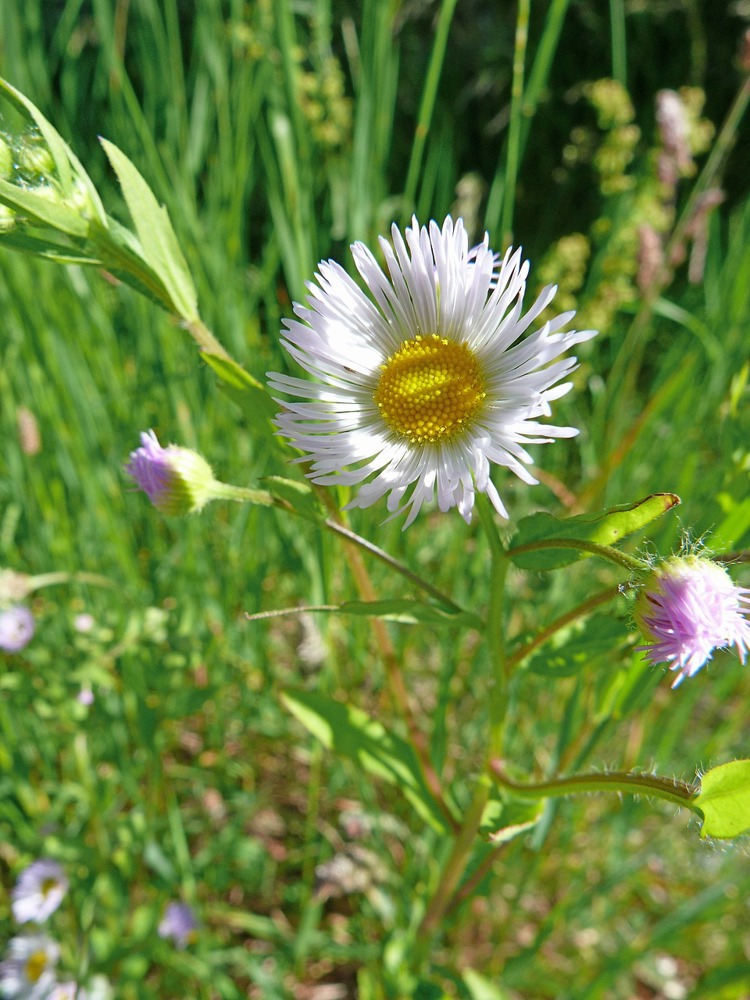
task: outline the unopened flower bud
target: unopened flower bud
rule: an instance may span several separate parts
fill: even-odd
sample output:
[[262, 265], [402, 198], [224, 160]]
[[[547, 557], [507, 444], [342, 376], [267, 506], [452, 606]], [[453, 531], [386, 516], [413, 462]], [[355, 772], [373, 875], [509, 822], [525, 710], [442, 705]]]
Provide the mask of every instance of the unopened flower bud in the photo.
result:
[[17, 143], [16, 158], [17, 164], [20, 170], [35, 177], [49, 177], [55, 174], [55, 162], [48, 148], [33, 138]]
[[165, 515], [178, 516], [200, 511], [206, 503], [220, 495], [221, 486], [216, 482], [211, 468], [204, 458], [192, 450], [174, 445], [165, 448], [160, 445], [153, 430], [141, 434], [141, 447], [132, 452], [125, 470], [147, 495], [155, 507]]
[[645, 650], [652, 664], [666, 662], [671, 670], [680, 672], [672, 686], [676, 686], [699, 671], [711, 657], [715, 649], [734, 646], [743, 664], [750, 645], [750, 624], [745, 616], [750, 607], [750, 589], [735, 585], [725, 568], [707, 558], [692, 556], [671, 558], [650, 573], [644, 581], [635, 605], [634, 616], [647, 644], [638, 648]]
[[13, 653], [22, 650], [33, 638], [35, 627], [34, 617], [30, 609], [22, 605], [15, 605], [0, 611], [0, 650]]

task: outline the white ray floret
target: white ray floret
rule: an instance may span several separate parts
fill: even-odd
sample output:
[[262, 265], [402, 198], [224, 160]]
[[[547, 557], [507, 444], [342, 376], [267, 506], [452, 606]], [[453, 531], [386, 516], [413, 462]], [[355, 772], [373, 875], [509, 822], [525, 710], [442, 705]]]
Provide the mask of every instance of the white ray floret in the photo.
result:
[[529, 485], [537, 482], [527, 468], [533, 461], [525, 446], [575, 436], [577, 429], [540, 423], [538, 417], [551, 417], [551, 402], [568, 392], [572, 383], [561, 381], [576, 368], [576, 359], [559, 357], [571, 346], [594, 337], [596, 330], [560, 332], [575, 313], [563, 313], [524, 337], [555, 296], [555, 286], [547, 286], [524, 315], [523, 303], [529, 264], [510, 248], [501, 261], [489, 248], [488, 238], [471, 250], [463, 224], [448, 217], [441, 228], [434, 221], [421, 229], [415, 218], [403, 235], [394, 224], [390, 242], [380, 237], [385, 272], [365, 244], [355, 243], [350, 250], [367, 292], [336, 262], [321, 262], [306, 305], [294, 304], [297, 319], [285, 320], [282, 343], [296, 361], [315, 381], [269, 372], [269, 385], [284, 408], [276, 420], [280, 433], [305, 454], [299, 461], [310, 461], [309, 477], [319, 484], [360, 487], [348, 507], [369, 507], [386, 495], [389, 512], [407, 511], [404, 527], [409, 526], [425, 503], [435, 500], [443, 512], [455, 507], [470, 522], [476, 493], [485, 492], [500, 515], [508, 515], [490, 475], [491, 464], [505, 466]]

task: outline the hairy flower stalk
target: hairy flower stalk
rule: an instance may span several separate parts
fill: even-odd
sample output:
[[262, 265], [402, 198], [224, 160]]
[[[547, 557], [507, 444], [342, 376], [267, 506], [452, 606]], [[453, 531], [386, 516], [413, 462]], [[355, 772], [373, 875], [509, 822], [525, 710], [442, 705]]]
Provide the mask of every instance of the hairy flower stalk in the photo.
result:
[[642, 646], [653, 664], [667, 662], [670, 670], [679, 672], [672, 686], [676, 687], [687, 677], [691, 677], [707, 663], [715, 649], [734, 646], [743, 664], [750, 645], [750, 623], [745, 616], [750, 608], [750, 589], [737, 586], [723, 567], [705, 558], [688, 556], [671, 558], [651, 573], [644, 582], [635, 606], [635, 620], [648, 643]]
[[576, 358], [559, 358], [571, 346], [594, 337], [595, 331], [559, 333], [575, 313], [562, 313], [528, 336], [523, 336], [554, 298], [555, 286], [546, 287], [525, 315], [522, 311], [528, 268], [519, 251], [508, 251], [502, 261], [489, 249], [488, 240], [470, 250], [464, 225], [448, 217], [441, 228], [434, 222], [420, 229], [415, 218], [403, 236], [394, 224], [391, 243], [380, 238], [387, 275], [366, 246], [357, 242], [350, 248], [367, 293], [336, 262], [321, 262], [316, 282], [309, 283], [309, 304], [293, 307], [298, 319], [285, 321], [283, 344], [295, 360], [318, 381], [269, 372], [271, 391], [292, 397], [276, 420], [280, 433], [306, 454], [299, 461], [311, 461], [310, 477], [317, 484], [359, 486], [349, 507], [367, 508], [387, 495], [387, 508], [393, 515], [407, 511], [404, 528], [412, 522], [424, 504], [436, 498], [441, 512], [456, 507], [467, 522], [471, 520], [476, 493], [486, 493], [498, 514], [508, 515], [490, 475], [491, 463], [506, 467], [528, 484], [537, 482], [526, 467], [533, 462], [525, 446], [576, 435], [577, 429], [540, 423], [538, 418], [551, 416], [550, 403], [572, 388], [561, 380], [576, 368]]

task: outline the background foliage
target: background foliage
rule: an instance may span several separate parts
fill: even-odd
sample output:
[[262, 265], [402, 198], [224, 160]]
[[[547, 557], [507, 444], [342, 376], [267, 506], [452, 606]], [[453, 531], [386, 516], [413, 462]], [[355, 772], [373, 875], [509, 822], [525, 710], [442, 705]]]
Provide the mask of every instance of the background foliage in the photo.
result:
[[[168, 207], [198, 287], [203, 319], [256, 377], [287, 365], [278, 348], [278, 328], [322, 257], [347, 261], [346, 244], [385, 232], [390, 222], [460, 211], [478, 238], [487, 227], [494, 247], [511, 236], [532, 258], [532, 284], [553, 279], [602, 335], [579, 351], [583, 361], [561, 419], [585, 429], [579, 440], [550, 449], [540, 487], [502, 486], [514, 519], [539, 508], [572, 513], [669, 489], [683, 495], [682, 520], [696, 537], [716, 529], [725, 548], [747, 545], [749, 259], [748, 124], [735, 128], [719, 180], [727, 199], [709, 218], [705, 268], [695, 284], [681, 266], [667, 288], [640, 296], [635, 222], [662, 218], [653, 190], [657, 91], [691, 85], [706, 95], [700, 117], [720, 128], [743, 81], [736, 52], [750, 15], [744, 3], [536, 1], [531, 4], [524, 89], [512, 96], [516, 4], [404, 2], [116, 0], [6, 0], [0, 7], [0, 73], [32, 98], [71, 143], [116, 216], [126, 211], [96, 136], [106, 136], [127, 152]], [[375, 997], [367, 971], [393, 963], [412, 900], [430, 876], [434, 841], [400, 800], [313, 746], [277, 698], [281, 687], [359, 691], [362, 706], [375, 714], [389, 711], [365, 624], [357, 619], [246, 622], [244, 612], [341, 599], [352, 589], [334, 544], [265, 510], [215, 506], [195, 520], [164, 521], [127, 485], [121, 465], [144, 428], [208, 455], [219, 477], [241, 484], [280, 469], [267, 437], [226, 403], [186, 334], [150, 304], [94, 273], [3, 253], [0, 259], [0, 564], [26, 574], [85, 571], [106, 577], [109, 587], [73, 580], [34, 591], [37, 637], [22, 655], [5, 658], [0, 679], [0, 862], [6, 887], [26, 861], [45, 853], [65, 862], [73, 887], [58, 931], [71, 967], [109, 974], [121, 997]], [[448, 922], [437, 961], [435, 996], [490, 997], [744, 997], [750, 977], [746, 848], [700, 842], [670, 810], [591, 797], [552, 808], [531, 836], [510, 843], [472, 903], [471, 919]], [[568, 677], [525, 671], [515, 692], [510, 756], [543, 776], [585, 759], [599, 767], [651, 767], [683, 777], [746, 752], [747, 671], [722, 656], [675, 694], [656, 670], [628, 676], [605, 658]], [[471, 633], [418, 634], [394, 629], [414, 691], [430, 709], [433, 750], [451, 774], [479, 759], [485, 663], [472, 659]], [[487, 566], [482, 541], [457, 518], [439, 517], [402, 535], [375, 510], [358, 514], [362, 530], [472, 608]], [[519, 629], [543, 598], [552, 614], [606, 571], [585, 563], [562, 579], [517, 574], [512, 582]], [[203, 926], [196, 946], [180, 952], [154, 935], [165, 904], [176, 897], [195, 905]], [[676, 519], [659, 527], [662, 549], [680, 545]], [[0, 940], [12, 934], [8, 899], [0, 896]], [[685, 176], [675, 192], [677, 218], [696, 180]], [[717, 146], [705, 127], [699, 170]], [[91, 707], [76, 700], [82, 685], [96, 692]], [[77, 630], [75, 616], [93, 615], [92, 631]]]

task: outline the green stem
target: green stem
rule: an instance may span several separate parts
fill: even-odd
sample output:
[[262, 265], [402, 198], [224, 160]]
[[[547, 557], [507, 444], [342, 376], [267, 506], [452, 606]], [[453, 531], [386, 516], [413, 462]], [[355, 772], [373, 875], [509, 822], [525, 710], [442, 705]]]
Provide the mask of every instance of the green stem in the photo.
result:
[[415, 952], [417, 969], [428, 952], [431, 939], [441, 923], [465, 868], [467, 860], [471, 852], [486, 804], [490, 796], [491, 784], [484, 774], [478, 781], [472, 801], [461, 826], [456, 835], [451, 853], [441, 874], [439, 884], [428, 906], [417, 933]]
[[609, 792], [642, 795], [663, 799], [681, 807], [686, 807], [702, 816], [701, 810], [693, 801], [699, 790], [696, 786], [674, 779], [648, 774], [639, 774], [627, 772], [588, 773], [531, 784], [517, 783], [506, 776], [499, 760], [493, 760], [490, 765], [490, 770], [497, 783], [512, 793], [514, 797], [535, 800], [545, 798], [597, 792]]
[[183, 321], [185, 328], [193, 338], [200, 350], [205, 353], [214, 355], [228, 361], [233, 361], [232, 357], [214, 335], [198, 317], [188, 321]]
[[535, 541], [516, 546], [508, 550], [507, 554], [510, 558], [524, 553], [549, 549], [574, 549], [586, 552], [624, 567], [633, 572], [640, 573], [649, 568], [647, 564], [643, 561], [612, 548], [612, 547], [588, 541], [570, 538], [556, 538]]
[[[484, 494], [479, 494], [476, 499], [477, 511], [488, 541], [492, 559], [489, 603], [486, 635], [493, 673], [489, 707], [490, 733], [487, 750], [487, 760], [501, 754], [505, 718], [508, 704], [508, 674], [505, 644], [505, 583], [510, 564], [498, 532], [490, 502]], [[416, 969], [424, 961], [431, 940], [447, 911], [456, 901], [458, 887], [475, 843], [484, 810], [490, 795], [491, 787], [487, 774], [483, 772], [477, 780], [472, 800], [463, 822], [456, 834], [452, 849], [418, 930], [415, 953]]]
[[404, 215], [408, 216], [414, 209], [418, 180], [421, 168], [426, 141], [431, 121], [447, 45], [449, 29], [458, 0], [442, 0], [435, 39], [425, 82], [406, 180], [404, 198]]
[[488, 749], [489, 757], [500, 756], [502, 751], [502, 734], [508, 703], [508, 685], [510, 674], [506, 652], [505, 629], [505, 584], [510, 563], [498, 533], [491, 506], [485, 495], [480, 493], [477, 498], [477, 508], [490, 548], [492, 562], [491, 567], [489, 602], [486, 635], [493, 676], [489, 707], [490, 715], [490, 739]]
[[24, 577], [23, 582], [27, 592], [39, 589], [48, 586], [71, 582], [76, 582], [105, 587], [110, 587], [114, 585], [112, 580], [97, 574], [86, 572], [70, 572], [61, 571]]
[[[487, 200], [487, 207], [485, 211], [485, 227], [491, 232], [500, 232], [503, 243], [510, 241], [513, 224], [513, 207], [516, 195], [516, 181], [527, 134], [526, 115], [532, 115], [538, 94], [529, 95], [529, 102], [525, 99], [523, 90], [524, 78], [524, 68], [529, 31], [529, 0], [518, 0], [518, 14], [516, 20], [516, 33], [513, 54], [513, 77], [511, 83], [510, 122], [508, 129], [508, 140], [504, 151], [505, 164], [501, 154]], [[539, 64], [539, 76], [534, 76], [535, 84], [545, 71], [539, 62], [532, 70], [532, 76]]]
[[[456, 614], [465, 614], [465, 611], [446, 594], [385, 551], [333, 518], [327, 518], [321, 522], [326, 529], [358, 547], [383, 563], [428, 595], [434, 598], [443, 608]], [[214, 498], [240, 502], [249, 502], [263, 506], [273, 506], [300, 517], [305, 517], [293, 505], [267, 491], [250, 489], [213, 481]]]
[[[444, 818], [449, 829], [456, 830], [458, 824], [445, 793], [440, 776], [432, 763], [428, 741], [417, 722], [411, 703], [409, 693], [392, 640], [384, 622], [375, 617], [371, 622], [387, 678], [391, 698], [406, 725], [410, 742], [419, 762], [423, 778]], [[363, 600], [372, 602], [378, 598], [359, 549], [353, 540], [348, 538], [344, 550], [358, 590]]]
[[530, 12], [530, 0], [519, 0], [515, 34], [510, 118], [508, 140], [501, 228], [503, 247], [512, 243], [512, 236], [517, 177], [521, 158], [521, 134], [523, 114], [524, 76]]
[[613, 600], [623, 592], [623, 585], [618, 585], [601, 591], [554, 620], [526, 643], [514, 650], [507, 658], [507, 666], [509, 671], [522, 662], [536, 649], [545, 643], [561, 629], [572, 622], [588, 615], [598, 606]]
[[328, 530], [357, 545], [364, 551], [373, 556], [439, 602], [446, 609], [457, 614], [463, 614], [464, 610], [442, 591], [417, 574], [385, 551], [345, 526], [331, 519], [325, 519], [324, 524]]
[[625, 12], [623, 0], [610, 0], [610, 25], [612, 56], [612, 77], [625, 88], [627, 88], [627, 44], [625, 24]]
[[745, 563], [750, 562], [750, 550], [739, 550], [733, 552], [717, 554], [711, 554], [710, 558], [715, 561], [723, 564], [730, 565], [737, 563]]
[[220, 357], [225, 360], [233, 360], [226, 350], [198, 316], [188, 318], [179, 315], [175, 309], [174, 303], [159, 279], [141, 260], [136, 254], [129, 251], [114, 241], [106, 228], [92, 225], [89, 234], [90, 240], [100, 253], [105, 268], [124, 271], [132, 275], [162, 306], [167, 312], [176, 317], [193, 338], [200, 350]]

